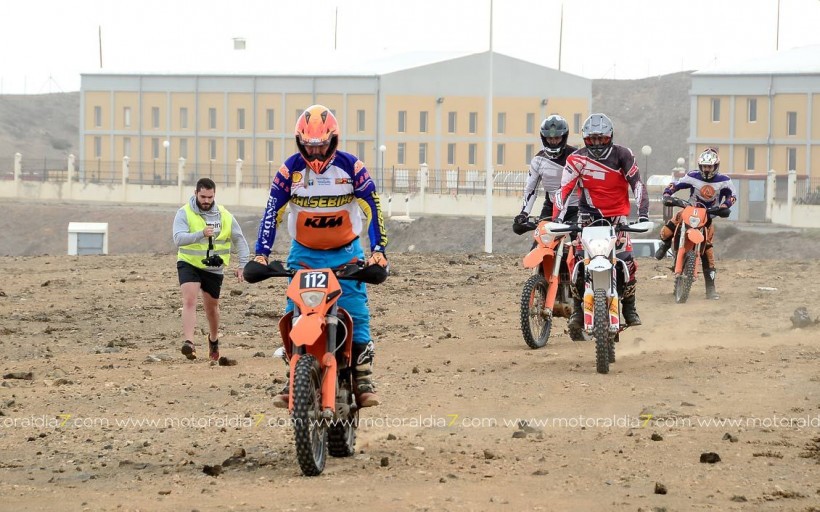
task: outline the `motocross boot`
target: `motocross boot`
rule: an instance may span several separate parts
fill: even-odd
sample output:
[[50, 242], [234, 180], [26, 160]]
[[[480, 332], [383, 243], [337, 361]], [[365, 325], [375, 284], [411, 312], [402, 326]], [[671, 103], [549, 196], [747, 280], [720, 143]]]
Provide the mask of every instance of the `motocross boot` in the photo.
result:
[[282, 408], [287, 409], [289, 405], [290, 379], [289, 372], [288, 372], [286, 380], [284, 387], [280, 390], [278, 394], [274, 396], [273, 400], [273, 404], [275, 408]]
[[655, 251], [654, 257], [658, 260], [663, 260], [666, 256], [671, 247], [671, 239], [661, 239], [661, 246]]
[[375, 388], [372, 379], [372, 372], [374, 353], [374, 346], [372, 341], [366, 344], [354, 344], [352, 351], [353, 366], [354, 392], [359, 407], [369, 407], [379, 405], [380, 401], [378, 397], [375, 393]]
[[716, 300], [720, 297], [716, 290], [715, 283], [716, 269], [712, 268], [708, 268], [705, 264], [703, 270], [704, 275], [706, 294], [706, 299]]
[[637, 326], [642, 324], [641, 320], [636, 309], [636, 282], [635, 281], [626, 284], [621, 302], [622, 306], [622, 313], [627, 326]]
[[571, 289], [572, 289], [572, 295], [573, 307], [572, 312], [568, 320], [568, 329], [572, 337], [573, 331], [578, 332], [582, 330], [584, 326], [583, 311], [583, 281], [579, 278]]

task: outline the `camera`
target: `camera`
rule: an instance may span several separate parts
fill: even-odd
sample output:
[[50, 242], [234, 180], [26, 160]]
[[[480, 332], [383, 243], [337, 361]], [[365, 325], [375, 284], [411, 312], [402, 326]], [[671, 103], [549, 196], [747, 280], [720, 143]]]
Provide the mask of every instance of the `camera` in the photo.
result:
[[201, 260], [203, 264], [209, 267], [217, 267], [222, 266], [224, 262], [222, 258], [217, 254], [212, 254]]

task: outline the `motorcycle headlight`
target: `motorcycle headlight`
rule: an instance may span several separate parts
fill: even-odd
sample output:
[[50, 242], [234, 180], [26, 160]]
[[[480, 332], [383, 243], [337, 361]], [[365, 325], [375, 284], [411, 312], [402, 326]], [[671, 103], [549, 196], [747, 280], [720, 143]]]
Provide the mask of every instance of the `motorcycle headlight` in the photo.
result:
[[303, 301], [307, 306], [312, 308], [317, 306], [321, 303], [325, 296], [325, 292], [313, 291], [307, 291], [300, 294]]
[[597, 256], [608, 256], [611, 249], [611, 245], [610, 240], [596, 239], [594, 240], [590, 240], [587, 244], [588, 252], [587, 257], [591, 258]]
[[542, 232], [544, 233], [540, 233], [539, 237], [542, 243], [546, 245], [548, 245], [553, 239], [553, 235], [550, 234], [546, 232]]
[[688, 224], [693, 227], [696, 228], [700, 225], [700, 217], [696, 215], [689, 216], [689, 220]]

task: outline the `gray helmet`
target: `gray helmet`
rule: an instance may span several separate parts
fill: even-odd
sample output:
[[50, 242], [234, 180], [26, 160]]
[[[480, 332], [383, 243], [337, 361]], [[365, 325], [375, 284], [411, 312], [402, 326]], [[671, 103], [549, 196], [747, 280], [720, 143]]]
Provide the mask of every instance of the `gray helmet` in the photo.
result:
[[[589, 115], [582, 128], [582, 136], [586, 147], [589, 153], [594, 159], [599, 160], [606, 158], [608, 156], [613, 144], [613, 125], [610, 119], [604, 114], [599, 113]], [[595, 143], [589, 138], [593, 136], [603, 137], [604, 141], [599, 141]]]
[[[567, 121], [559, 115], [554, 114], [545, 118], [540, 127], [540, 136], [545, 153], [551, 160], [559, 157], [567, 143], [569, 129]], [[547, 140], [548, 136], [550, 138], [561, 137], [560, 143], [556, 144], [549, 144]]]

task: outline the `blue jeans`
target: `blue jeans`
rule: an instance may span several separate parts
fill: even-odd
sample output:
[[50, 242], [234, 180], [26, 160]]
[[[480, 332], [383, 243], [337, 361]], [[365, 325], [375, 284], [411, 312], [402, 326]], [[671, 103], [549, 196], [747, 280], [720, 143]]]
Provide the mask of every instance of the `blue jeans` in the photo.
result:
[[[333, 268], [356, 259], [364, 260], [365, 256], [360, 240], [356, 239], [349, 244], [339, 249], [321, 250], [308, 248], [293, 240], [291, 246], [287, 260], [287, 267], [292, 268]], [[366, 287], [364, 283], [351, 280], [340, 280], [342, 291], [338, 304], [350, 314], [354, 323], [352, 339], [355, 345], [365, 345], [371, 341], [370, 326], [370, 317]], [[286, 313], [295, 309], [292, 301], [287, 299]]]

